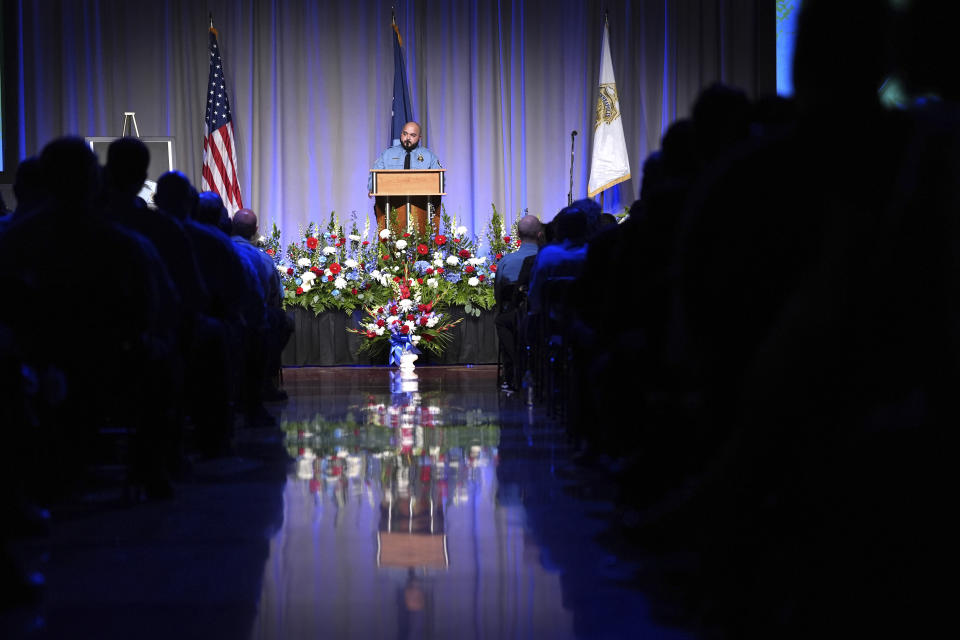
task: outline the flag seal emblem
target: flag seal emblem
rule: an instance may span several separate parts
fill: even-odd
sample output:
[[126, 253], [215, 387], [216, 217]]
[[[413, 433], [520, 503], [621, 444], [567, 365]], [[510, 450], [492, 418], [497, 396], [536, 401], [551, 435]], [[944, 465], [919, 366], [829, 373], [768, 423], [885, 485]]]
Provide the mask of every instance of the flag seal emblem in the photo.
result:
[[620, 116], [618, 109], [618, 96], [615, 84], [611, 83], [605, 83], [600, 85], [599, 97], [597, 102], [596, 113], [595, 129], [602, 124], [610, 124]]

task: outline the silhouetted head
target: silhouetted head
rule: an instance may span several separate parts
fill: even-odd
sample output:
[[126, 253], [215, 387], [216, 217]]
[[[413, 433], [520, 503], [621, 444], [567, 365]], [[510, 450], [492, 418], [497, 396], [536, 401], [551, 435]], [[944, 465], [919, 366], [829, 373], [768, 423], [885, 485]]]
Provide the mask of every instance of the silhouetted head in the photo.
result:
[[200, 194], [193, 212], [192, 217], [198, 222], [219, 228], [223, 230], [221, 225], [225, 217], [229, 222], [229, 217], [221, 197], [215, 192], [206, 191]]
[[532, 242], [538, 244], [542, 244], [544, 239], [544, 226], [537, 216], [529, 215], [525, 215], [518, 221], [517, 228], [517, 232], [521, 242]]
[[798, 109], [803, 113], [812, 112], [830, 114], [841, 110], [850, 111], [879, 105], [877, 91], [893, 67], [886, 48], [891, 26], [888, 2], [877, 0], [804, 0], [799, 14], [793, 66], [793, 80]]
[[750, 120], [750, 103], [745, 93], [741, 90], [720, 84], [713, 84], [699, 95], [693, 107], [692, 118], [697, 148], [702, 162], [709, 163], [733, 148], [748, 137]]
[[13, 186], [13, 191], [17, 202], [16, 207], [17, 212], [23, 212], [35, 209], [43, 202], [47, 195], [43, 180], [43, 172], [40, 160], [37, 156], [32, 156], [21, 161], [17, 169]]
[[244, 208], [236, 212], [233, 217], [232, 226], [233, 235], [239, 236], [248, 240], [252, 240], [258, 231], [258, 220], [256, 215], [252, 210]]
[[561, 210], [554, 219], [554, 240], [558, 242], [570, 242], [576, 244], [580, 244], [585, 241], [591, 230], [589, 222], [588, 210], [592, 211], [599, 223], [600, 211], [599, 205], [591, 199], [582, 199]]
[[83, 207], [92, 205], [99, 192], [100, 186], [100, 167], [96, 156], [83, 138], [70, 136], [59, 138], [47, 144], [41, 152], [40, 160], [44, 191], [57, 203]]
[[662, 166], [664, 177], [679, 178], [692, 178], [699, 172], [699, 161], [696, 137], [693, 121], [686, 119], [679, 119], [670, 125], [661, 140]]
[[169, 171], [161, 176], [158, 180], [154, 201], [157, 207], [174, 217], [181, 220], [187, 219], [195, 207], [197, 199], [197, 193], [187, 177], [180, 171]]
[[117, 192], [134, 196], [140, 191], [146, 179], [150, 160], [149, 150], [143, 142], [133, 137], [122, 137], [112, 142], [108, 149], [107, 162], [105, 168], [105, 176], [108, 188]]

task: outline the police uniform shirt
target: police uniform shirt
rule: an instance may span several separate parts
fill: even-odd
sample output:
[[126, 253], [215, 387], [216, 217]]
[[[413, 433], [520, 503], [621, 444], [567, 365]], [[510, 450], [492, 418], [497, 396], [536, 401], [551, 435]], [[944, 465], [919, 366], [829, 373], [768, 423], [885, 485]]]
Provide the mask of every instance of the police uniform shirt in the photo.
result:
[[[373, 166], [373, 170], [403, 170], [407, 152], [402, 145], [396, 145], [387, 149], [378, 157]], [[410, 151], [410, 169], [437, 169], [441, 168], [439, 160], [430, 150], [424, 147], [419, 146]], [[373, 187], [372, 180], [372, 173], [368, 179], [368, 192], [372, 192]]]

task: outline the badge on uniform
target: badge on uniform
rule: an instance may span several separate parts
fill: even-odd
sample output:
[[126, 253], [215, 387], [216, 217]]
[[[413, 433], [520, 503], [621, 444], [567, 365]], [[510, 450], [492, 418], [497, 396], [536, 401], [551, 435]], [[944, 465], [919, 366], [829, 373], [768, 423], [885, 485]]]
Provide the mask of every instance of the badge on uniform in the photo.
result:
[[423, 162], [424, 159], [421, 153], [419, 156], [418, 154], [417, 161], [419, 162]]

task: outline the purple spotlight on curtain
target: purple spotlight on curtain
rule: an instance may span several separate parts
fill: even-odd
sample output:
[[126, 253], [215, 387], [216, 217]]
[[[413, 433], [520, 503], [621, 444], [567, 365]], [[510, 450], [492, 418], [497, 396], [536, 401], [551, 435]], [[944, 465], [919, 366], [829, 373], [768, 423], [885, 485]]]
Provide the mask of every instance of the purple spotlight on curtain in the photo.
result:
[[402, 40], [394, 17], [392, 21], [394, 51], [394, 78], [393, 95], [391, 111], [392, 116], [390, 138], [393, 145], [399, 145], [401, 132], [405, 124], [414, 120], [413, 109], [408, 86], [405, 61], [402, 48]]

